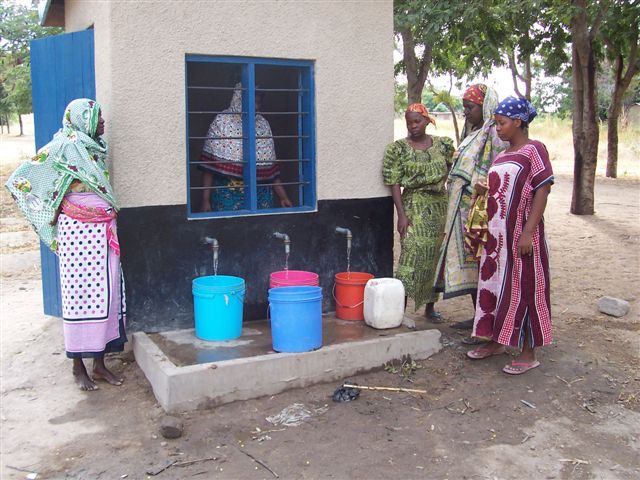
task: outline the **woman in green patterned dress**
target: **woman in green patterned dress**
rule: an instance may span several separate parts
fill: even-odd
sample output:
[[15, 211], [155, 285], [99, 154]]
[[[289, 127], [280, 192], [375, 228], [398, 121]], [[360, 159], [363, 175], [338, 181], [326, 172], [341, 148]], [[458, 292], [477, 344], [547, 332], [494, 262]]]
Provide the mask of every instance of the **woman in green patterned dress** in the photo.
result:
[[447, 216], [447, 195], [444, 188], [454, 149], [452, 140], [446, 137], [432, 136], [425, 133], [427, 125], [434, 122], [424, 105], [417, 103], [409, 106], [405, 114], [408, 136], [387, 146], [384, 157], [383, 168], [383, 176], [385, 184], [390, 186], [398, 217], [397, 229], [401, 240], [401, 253], [395, 276], [403, 282], [407, 296], [413, 298], [416, 310], [426, 304], [425, 315], [429, 320], [437, 322], [443, 320], [433, 307], [439, 296], [434, 290], [435, 271]]

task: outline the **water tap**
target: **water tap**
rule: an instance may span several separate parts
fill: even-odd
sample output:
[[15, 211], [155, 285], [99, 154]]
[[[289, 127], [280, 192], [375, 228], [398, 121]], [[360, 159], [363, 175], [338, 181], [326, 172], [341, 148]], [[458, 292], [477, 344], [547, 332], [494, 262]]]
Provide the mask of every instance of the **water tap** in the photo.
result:
[[205, 244], [209, 244], [212, 246], [214, 267], [215, 266], [217, 265], [218, 257], [219, 246], [218, 242], [216, 238], [209, 237], [205, 237], [203, 240]]
[[285, 254], [289, 254], [290, 252], [290, 246], [291, 242], [289, 236], [286, 234], [277, 232], [273, 232], [273, 237], [284, 240], [285, 250]]
[[352, 234], [350, 230], [346, 228], [340, 227], [336, 227], [335, 232], [338, 233], [346, 235], [347, 239], [347, 248], [349, 252], [351, 250]]

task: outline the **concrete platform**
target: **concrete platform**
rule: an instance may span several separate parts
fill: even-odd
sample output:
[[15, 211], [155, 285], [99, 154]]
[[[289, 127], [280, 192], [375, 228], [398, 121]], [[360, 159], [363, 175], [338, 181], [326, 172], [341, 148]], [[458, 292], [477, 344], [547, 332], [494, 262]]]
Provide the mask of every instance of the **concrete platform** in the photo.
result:
[[269, 321], [249, 322], [238, 340], [223, 342], [208, 342], [197, 339], [192, 329], [150, 334], [139, 332], [133, 334], [133, 347], [136, 360], [150, 382], [157, 399], [166, 412], [181, 412], [212, 407], [237, 400], [246, 400], [319, 383], [344, 380], [350, 375], [382, 367], [387, 362], [409, 355], [415, 360], [425, 359], [440, 350], [440, 332], [436, 329], [427, 329], [426, 322], [417, 321], [415, 331], [402, 326], [396, 329], [378, 330], [368, 327], [364, 322], [342, 321], [331, 314], [323, 316], [323, 347], [315, 351], [302, 353], [277, 353], [272, 350]]

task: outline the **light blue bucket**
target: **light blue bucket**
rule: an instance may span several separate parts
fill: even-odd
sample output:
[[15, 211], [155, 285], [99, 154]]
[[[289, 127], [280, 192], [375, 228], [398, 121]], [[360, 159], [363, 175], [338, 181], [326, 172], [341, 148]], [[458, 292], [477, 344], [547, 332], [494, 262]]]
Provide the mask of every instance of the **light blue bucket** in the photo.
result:
[[319, 349], [322, 345], [322, 289], [318, 286], [292, 286], [273, 288], [269, 289], [269, 303], [271, 318], [272, 345], [274, 350], [278, 352], [304, 352]]
[[230, 340], [240, 337], [242, 330], [243, 306], [245, 291], [245, 279], [233, 276], [205, 276], [194, 279], [192, 283], [192, 292], [194, 297], [195, 335], [202, 340], [213, 341]]

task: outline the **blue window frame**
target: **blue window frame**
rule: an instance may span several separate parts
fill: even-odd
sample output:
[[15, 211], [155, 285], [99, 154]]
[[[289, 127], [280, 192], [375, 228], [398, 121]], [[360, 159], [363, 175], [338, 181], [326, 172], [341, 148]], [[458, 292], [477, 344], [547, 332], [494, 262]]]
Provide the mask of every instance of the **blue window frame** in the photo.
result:
[[[187, 181], [187, 200], [188, 218], [193, 219], [229, 216], [315, 211], [316, 207], [314, 65], [312, 61], [242, 57], [187, 55], [185, 63], [186, 83]], [[232, 161], [212, 154], [212, 143], [205, 149], [205, 142], [229, 145], [234, 139], [240, 150], [239, 156]], [[213, 122], [230, 117], [242, 125], [236, 136], [219, 137], [220, 128], [214, 129]], [[259, 162], [256, 145], [262, 141], [274, 143], [276, 157], [267, 164]], [[236, 89], [241, 91], [242, 102], [241, 112], [227, 110]], [[266, 120], [272, 134], [256, 135], [259, 118]], [[264, 165], [270, 165], [278, 174], [271, 178], [258, 178], [268, 170]], [[291, 206], [281, 204], [283, 190], [290, 201]], [[258, 102], [262, 107], [257, 111]]]

